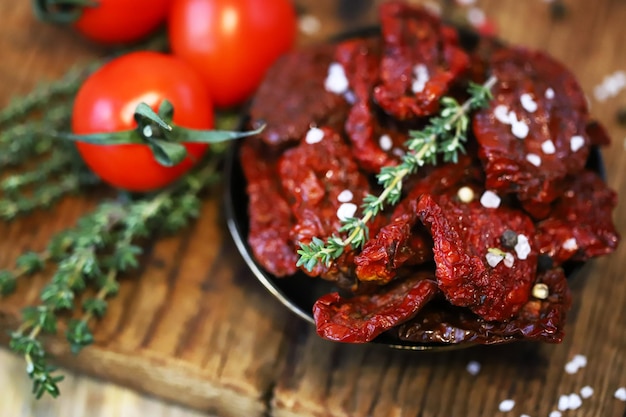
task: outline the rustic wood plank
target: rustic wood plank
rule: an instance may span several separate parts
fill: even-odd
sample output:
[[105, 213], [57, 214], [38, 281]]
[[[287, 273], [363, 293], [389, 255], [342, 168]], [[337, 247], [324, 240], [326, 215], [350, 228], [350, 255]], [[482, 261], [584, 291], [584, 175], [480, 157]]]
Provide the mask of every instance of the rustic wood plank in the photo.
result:
[[[313, 330], [279, 305], [250, 277], [224, 227], [218, 191], [208, 196], [199, 221], [180, 235], [155, 241], [141, 271], [124, 278], [119, 296], [112, 300], [107, 317], [96, 326], [96, 343], [74, 358], [62, 340], [52, 338], [47, 341], [51, 352], [63, 366], [164, 399], [222, 416], [453, 416], [499, 416], [498, 403], [507, 397], [517, 401], [512, 415], [546, 416], [555, 408], [559, 395], [576, 391], [586, 384], [596, 390], [579, 411], [586, 416], [624, 416], [625, 404], [613, 398], [614, 390], [626, 384], [626, 286], [623, 281], [626, 244], [610, 257], [590, 263], [573, 283], [575, 302], [564, 343], [557, 346], [519, 345], [441, 353], [400, 352], [380, 346], [351, 346], [334, 344], [318, 339]], [[564, 21], [552, 22], [547, 1], [483, 0], [476, 4], [498, 23], [503, 40], [546, 50], [574, 71], [591, 100], [593, 114], [606, 125], [615, 142], [604, 152], [610, 184], [622, 194], [626, 194], [624, 138], [626, 131], [613, 120], [617, 107], [624, 103], [624, 94], [601, 103], [593, 99], [593, 89], [607, 73], [626, 69], [626, 4], [622, 0], [566, 1], [569, 12]], [[6, 18], [0, 30], [0, 103], [33, 87], [37, 82], [57, 78], [76, 62], [82, 62], [105, 53], [65, 30], [38, 24], [29, 15], [27, 2], [12, 4], [0, 2], [0, 14]], [[7, 415], [66, 416], [96, 415], [129, 415], [198, 416], [194, 412], [144, 398], [115, 387], [70, 374], [59, 400], [32, 401], [19, 359], [0, 352], [0, 402]], [[51, 234], [72, 224], [79, 215], [94, 206], [95, 196], [66, 199], [50, 212], [34, 214], [8, 225], [0, 225], [0, 267], [6, 267], [23, 249], [39, 249]], [[340, 32], [375, 22], [377, 1], [362, 1], [366, 8], [346, 0], [299, 0], [302, 9], [322, 22], [320, 32], [301, 36], [300, 44], [320, 41]], [[40, 275], [21, 283], [17, 295], [0, 300], [0, 338], [6, 342], [5, 329], [15, 328], [20, 308], [35, 303], [44, 280]], [[573, 376], [563, 372], [564, 364], [578, 353], [588, 356], [589, 365]], [[626, 232], [625, 205], [623, 197], [615, 214], [618, 231]], [[480, 375], [472, 376], [464, 370], [470, 359], [482, 363]], [[455, 7], [455, 16], [465, 16], [469, 7]]]

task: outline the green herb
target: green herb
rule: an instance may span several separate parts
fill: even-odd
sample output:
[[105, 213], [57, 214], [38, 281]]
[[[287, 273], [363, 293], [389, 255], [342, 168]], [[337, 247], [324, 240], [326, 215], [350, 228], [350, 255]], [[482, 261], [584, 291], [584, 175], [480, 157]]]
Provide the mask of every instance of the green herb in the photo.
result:
[[48, 365], [45, 350], [39, 338], [42, 333], [56, 334], [58, 321], [62, 312], [76, 309], [76, 300], [78, 295], [88, 290], [94, 291], [95, 295], [82, 303], [83, 314], [81, 318], [68, 320], [66, 337], [74, 354], [93, 342], [93, 335], [89, 326], [92, 320], [103, 316], [107, 309], [107, 299], [118, 292], [118, 276], [139, 266], [139, 258], [144, 250], [135, 243], [138, 239], [155, 236], [163, 232], [175, 232], [188, 225], [190, 221], [198, 216], [201, 202], [199, 192], [218, 181], [218, 168], [227, 147], [223, 146], [212, 146], [212, 152], [196, 171], [184, 177], [171, 187], [140, 198], [125, 197], [103, 202], [92, 212], [82, 217], [74, 228], [63, 232], [53, 237], [44, 253], [28, 253], [19, 258], [13, 271], [0, 271], [0, 288], [5, 294], [13, 291], [19, 278], [41, 271], [47, 263], [55, 266], [50, 280], [40, 293], [41, 305], [24, 309], [22, 316], [22, 324], [11, 336], [10, 347], [25, 358], [28, 373], [33, 382], [33, 391], [38, 398], [47, 393], [54, 397], [59, 395], [59, 384], [63, 377], [54, 375], [54, 368]]
[[442, 109], [439, 115], [430, 119], [429, 125], [422, 130], [409, 132], [410, 139], [406, 143], [407, 151], [401, 163], [393, 167], [384, 167], [376, 177], [383, 190], [378, 196], [370, 194], [364, 198], [362, 206], [362, 217], [345, 219], [339, 232], [348, 235], [344, 238], [334, 234], [326, 241], [316, 237], [308, 244], [300, 244], [298, 266], [303, 266], [310, 271], [319, 263], [328, 265], [342, 254], [345, 248], [350, 245], [356, 248], [362, 247], [369, 237], [367, 223], [388, 205], [396, 205], [402, 197], [403, 180], [407, 176], [413, 174], [424, 164], [436, 164], [439, 156], [446, 162], [457, 162], [459, 152], [465, 152], [464, 144], [467, 139], [467, 131], [469, 123], [469, 112], [486, 106], [491, 98], [491, 89], [497, 80], [492, 76], [484, 85], [470, 83], [469, 92], [470, 98], [461, 105], [454, 98], [444, 97], [441, 101]]

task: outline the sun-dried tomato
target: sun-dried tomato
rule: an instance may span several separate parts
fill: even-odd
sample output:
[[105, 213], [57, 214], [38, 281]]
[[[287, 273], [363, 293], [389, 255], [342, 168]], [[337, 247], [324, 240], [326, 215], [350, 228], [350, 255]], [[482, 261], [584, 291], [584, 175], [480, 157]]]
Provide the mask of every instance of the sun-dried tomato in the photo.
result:
[[[291, 238], [295, 245], [310, 243], [314, 236], [324, 240], [338, 231], [341, 226], [340, 211], [352, 206], [354, 216], [358, 215], [357, 210], [366, 194], [370, 191], [369, 183], [366, 177], [358, 168], [352, 157], [350, 150], [338, 133], [329, 128], [321, 128], [322, 139], [315, 143], [302, 142], [297, 146], [286, 150], [280, 159], [278, 171], [283, 190], [296, 221], [291, 231]], [[352, 253], [347, 249], [343, 256], [330, 266], [319, 264], [311, 271], [302, 268], [307, 274], [331, 280], [340, 280], [344, 274], [351, 274], [351, 266]], [[350, 194], [349, 199], [340, 197], [341, 193]]]
[[325, 125], [339, 127], [343, 125], [349, 106], [347, 100], [342, 96], [325, 90], [324, 86], [329, 67], [334, 58], [335, 46], [323, 44], [300, 49], [284, 55], [269, 69], [252, 102], [250, 110], [251, 124], [254, 128], [267, 124], [260, 136], [266, 143], [276, 145], [298, 141], [304, 136], [311, 125]]
[[435, 296], [438, 290], [431, 272], [418, 272], [411, 276], [384, 287], [380, 287], [378, 293], [358, 296], [350, 298], [343, 298], [337, 293], [330, 293], [318, 299], [312, 309], [318, 335], [326, 339], [340, 342], [363, 343], [371, 341], [383, 332], [410, 319]]
[[571, 303], [570, 291], [563, 270], [558, 267], [537, 276], [537, 282], [548, 285], [549, 296], [545, 300], [530, 298], [510, 321], [502, 322], [491, 322], [484, 320], [467, 309], [449, 306], [445, 302], [433, 300], [413, 319], [397, 327], [393, 332], [400, 340], [426, 344], [436, 343], [451, 344], [467, 343], [496, 344], [517, 340], [527, 340], [559, 343], [563, 340], [566, 315]]
[[529, 201], [528, 207], [531, 211], [533, 203], [545, 204], [553, 201], [563, 192], [563, 181], [567, 175], [580, 171], [585, 165], [589, 151], [590, 141], [586, 132], [588, 113], [584, 94], [574, 77], [567, 69], [544, 53], [518, 48], [503, 48], [492, 55], [491, 70], [498, 80], [493, 89], [493, 98], [489, 107], [477, 113], [473, 121], [474, 132], [480, 145], [480, 156], [485, 166], [486, 176], [486, 188], [505, 193], [516, 193], [521, 201]]
[[425, 9], [397, 1], [390, 1], [382, 4], [380, 11], [384, 49], [384, 53], [381, 63], [381, 83], [374, 88], [374, 99], [385, 112], [400, 120], [405, 120], [434, 114], [439, 109], [439, 100], [446, 94], [457, 77], [468, 69], [469, 63], [468, 55], [459, 46], [457, 32], [444, 26], [438, 17], [433, 15]]
[[610, 145], [611, 141], [610, 137], [607, 132], [604, 126], [598, 121], [593, 120], [588, 123], [586, 127], [586, 131], [592, 145], [601, 147]]
[[[369, 172], [378, 173], [383, 166], [396, 164], [399, 157], [392, 153], [393, 149], [402, 145], [407, 140], [407, 135], [396, 130], [386, 129], [382, 126], [371, 99], [372, 89], [379, 79], [381, 47], [380, 38], [370, 38], [368, 39], [357, 39], [345, 41], [338, 45], [335, 56], [338, 63], [342, 65], [349, 83], [351, 96], [354, 102], [349, 112], [345, 125], [345, 131], [352, 144], [351, 148], [354, 156], [361, 167]], [[381, 144], [380, 138], [386, 135]]]
[[617, 196], [615, 192], [607, 187], [603, 180], [595, 173], [591, 171], [584, 171], [570, 178], [570, 183], [564, 194], [556, 203], [549, 217], [537, 224], [536, 246], [541, 254], [549, 255], [556, 266], [568, 260], [583, 261], [613, 252], [617, 246], [620, 239], [612, 220], [612, 213], [617, 204]]
[[296, 266], [297, 258], [294, 247], [291, 243], [290, 232], [294, 222], [290, 208], [281, 193], [281, 189], [276, 162], [277, 156], [268, 151], [256, 138], [250, 138], [245, 141], [241, 147], [240, 154], [241, 162], [247, 182], [247, 192], [249, 200], [249, 207], [248, 212], [250, 229], [248, 236], [248, 242], [257, 261], [269, 272], [278, 277], [282, 277], [294, 274], [297, 270]]
[[[506, 230], [514, 230], [518, 235], [518, 239], [531, 238], [534, 234], [534, 224], [523, 212], [504, 207], [494, 208], [485, 208], [477, 201], [466, 203], [459, 202], [447, 195], [437, 196], [426, 194], [418, 201], [418, 212], [422, 221], [430, 231], [434, 241], [434, 257], [436, 265], [436, 275], [440, 289], [453, 305], [468, 307], [486, 320], [506, 320], [512, 317], [527, 300], [531, 284], [534, 280], [537, 263], [537, 251], [527, 246], [508, 253], [509, 260], [504, 255], [508, 251], [501, 248], [501, 237]], [[488, 263], [490, 249], [499, 249], [503, 257], [494, 267]], [[512, 266], [507, 264], [512, 258]]]
[[362, 281], [373, 281], [379, 284], [385, 284], [397, 277], [400, 267], [421, 264], [432, 260], [432, 240], [419, 221], [416, 211], [416, 201], [412, 200], [412, 208], [405, 213], [396, 217], [378, 231], [374, 239], [369, 240], [361, 252], [354, 259], [357, 278]]

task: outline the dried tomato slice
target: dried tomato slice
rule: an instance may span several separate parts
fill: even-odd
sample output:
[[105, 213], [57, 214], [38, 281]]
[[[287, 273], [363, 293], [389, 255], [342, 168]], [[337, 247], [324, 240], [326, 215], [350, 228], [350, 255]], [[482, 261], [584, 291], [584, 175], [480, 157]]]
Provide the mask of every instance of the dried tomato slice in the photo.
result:
[[573, 75], [562, 65], [543, 53], [519, 48], [504, 48], [494, 53], [491, 64], [492, 73], [499, 79], [493, 90], [494, 98], [487, 109], [478, 112], [474, 117], [473, 129], [480, 146], [479, 154], [485, 166], [486, 174], [486, 188], [505, 193], [516, 193], [520, 200], [529, 202], [528, 207], [532, 210], [532, 203], [546, 204], [553, 201], [563, 192], [563, 180], [567, 175], [580, 171], [585, 165], [588, 156], [590, 141], [586, 131], [588, 112], [584, 94]]
[[555, 265], [559, 265], [570, 259], [578, 261], [583, 261], [613, 252], [619, 243], [620, 237], [612, 220], [612, 212], [617, 204], [617, 196], [615, 192], [607, 187], [603, 180], [595, 173], [591, 171], [584, 171], [569, 179], [571, 182], [564, 194], [556, 203], [548, 218], [538, 223], [535, 240], [537, 248], [541, 254], [549, 255]]
[[[370, 190], [368, 179], [359, 169], [352, 157], [350, 150], [338, 133], [329, 128], [316, 128], [307, 134], [316, 135], [314, 140], [306, 139], [297, 146], [285, 151], [279, 161], [278, 172], [283, 190], [296, 221], [291, 231], [291, 238], [294, 244], [309, 244], [314, 236], [325, 240], [341, 228], [341, 216], [355, 217], [363, 199]], [[330, 266], [319, 264], [311, 271], [301, 268], [304, 272], [312, 276], [320, 276], [329, 280], [338, 280], [351, 273], [352, 267], [350, 250], [346, 250], [345, 255]]]
[[[417, 209], [421, 220], [430, 231], [434, 241], [434, 257], [436, 265], [436, 275], [440, 289], [453, 305], [468, 307], [474, 312], [487, 320], [506, 320], [512, 317], [528, 299], [531, 285], [534, 280], [537, 266], [537, 251], [531, 247], [528, 241], [534, 234], [534, 224], [523, 212], [505, 207], [487, 208], [475, 200], [468, 203], [460, 202], [446, 195], [436, 197], [426, 193], [420, 198]], [[518, 243], [513, 250], [508, 248], [500, 241], [506, 231], [514, 231]], [[497, 254], [491, 253], [494, 249], [502, 255], [499, 260]]]
[[250, 110], [251, 123], [252, 127], [260, 127], [264, 122], [267, 126], [260, 135], [266, 143], [275, 145], [299, 141], [304, 136], [311, 125], [326, 125], [339, 127], [343, 125], [349, 106], [344, 97], [325, 90], [324, 86], [329, 66], [334, 61], [335, 45], [317, 45], [296, 50], [284, 55], [269, 69], [252, 102]]
[[453, 82], [469, 67], [469, 56], [459, 47], [457, 32], [444, 26], [439, 18], [423, 8], [409, 5], [399, 1], [391, 1], [381, 4], [380, 14], [384, 44], [384, 55], [381, 61], [381, 83], [374, 88], [374, 99], [383, 110], [399, 120], [408, 120], [433, 114], [438, 110], [441, 97], [447, 93]]
[[248, 208], [249, 228], [248, 242], [257, 261], [269, 272], [278, 277], [282, 277], [293, 274], [297, 271], [296, 265], [297, 259], [295, 248], [291, 243], [290, 232], [294, 222], [290, 209], [285, 199], [282, 195], [276, 164], [277, 157], [269, 152], [257, 139], [251, 138], [245, 141], [241, 147], [240, 155], [241, 163], [247, 182], [246, 190], [249, 198]]
[[357, 343], [363, 343], [371, 341], [383, 332], [411, 318], [434, 297], [438, 290], [432, 272], [417, 272], [412, 276], [379, 289], [376, 294], [361, 295], [346, 299], [341, 297], [338, 293], [330, 293], [318, 299], [312, 309], [318, 335], [326, 339], [340, 342]]
[[351, 142], [353, 155], [361, 167], [368, 172], [378, 173], [383, 166], [396, 164], [399, 157], [393, 154], [393, 150], [397, 147], [401, 147], [407, 139], [407, 135], [396, 130], [386, 129], [382, 126], [371, 99], [372, 89], [379, 79], [381, 47], [381, 42], [379, 38], [372, 39], [356, 39], [343, 42], [337, 46], [335, 58], [345, 71], [351, 90], [352, 97], [354, 101], [347, 118], [345, 125], [345, 130]]
[[562, 269], [558, 268], [547, 271], [537, 277], [537, 283], [542, 283], [548, 286], [549, 296], [544, 300], [531, 298], [509, 322], [489, 322], [463, 308], [452, 307], [444, 302], [432, 301], [413, 319], [397, 327], [393, 332], [400, 340], [429, 344], [434, 343], [454, 344], [465, 343], [496, 344], [519, 340], [527, 340], [559, 343], [563, 340], [566, 315], [571, 303], [571, 298], [567, 281]]

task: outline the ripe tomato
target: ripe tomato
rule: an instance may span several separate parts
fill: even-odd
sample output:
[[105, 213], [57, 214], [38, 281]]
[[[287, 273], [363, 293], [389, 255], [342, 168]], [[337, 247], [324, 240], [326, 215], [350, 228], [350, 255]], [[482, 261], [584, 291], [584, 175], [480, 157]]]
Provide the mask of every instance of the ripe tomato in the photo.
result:
[[168, 19], [168, 36], [172, 52], [190, 63], [198, 70], [207, 82], [215, 106], [226, 107], [239, 104], [248, 99], [260, 83], [266, 71], [276, 58], [291, 48], [296, 37], [296, 15], [290, 0], [174, 0]]
[[128, 43], [137, 41], [153, 32], [157, 27], [165, 22], [172, 0], [97, 0], [98, 5], [93, 7], [85, 6], [82, 10], [81, 16], [74, 24], [75, 28], [86, 37], [94, 41], [105, 44], [117, 44]]
[[[213, 127], [213, 108], [206, 86], [199, 75], [186, 63], [173, 56], [152, 52], [133, 52], [110, 61], [89, 77], [80, 88], [75, 99], [72, 117], [72, 129], [75, 134], [86, 134], [116, 132], [135, 128], [134, 111], [139, 102], [146, 102], [155, 112], [163, 99], [169, 100], [174, 108], [173, 123], [179, 126], [196, 129], [209, 129]], [[171, 167], [162, 166], [154, 158], [148, 145], [140, 144], [101, 145], [77, 142], [78, 149], [85, 162], [98, 176], [111, 185], [131, 191], [150, 191], [164, 186], [181, 176], [199, 159], [207, 148], [207, 144], [197, 143], [184, 144], [189, 155], [180, 163]]]

